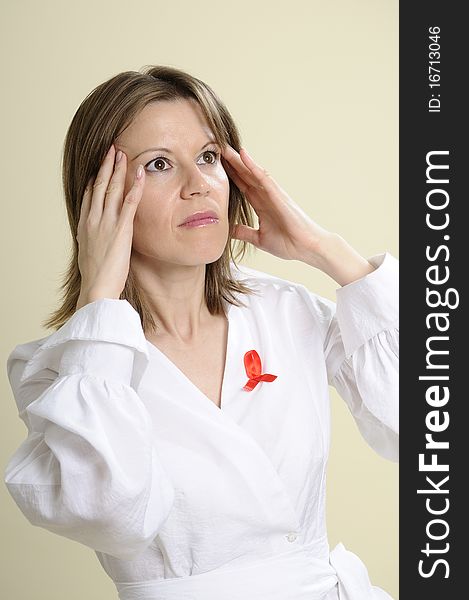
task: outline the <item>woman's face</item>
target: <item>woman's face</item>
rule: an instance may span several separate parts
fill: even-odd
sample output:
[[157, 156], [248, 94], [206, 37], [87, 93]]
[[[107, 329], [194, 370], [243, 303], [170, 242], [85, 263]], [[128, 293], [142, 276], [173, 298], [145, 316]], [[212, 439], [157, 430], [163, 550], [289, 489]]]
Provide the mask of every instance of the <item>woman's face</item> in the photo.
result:
[[[198, 105], [193, 100], [179, 99], [175, 101], [157, 101], [146, 106], [115, 142], [116, 150], [121, 149], [127, 156], [126, 194], [132, 185], [139, 163], [145, 167], [144, 190], [134, 220], [133, 251], [150, 259], [180, 265], [195, 265], [213, 263], [223, 254], [228, 238], [229, 227], [228, 216], [229, 181], [221, 162], [220, 151]], [[180, 225], [192, 214], [204, 211], [213, 211], [219, 220], [208, 224], [190, 227]]]

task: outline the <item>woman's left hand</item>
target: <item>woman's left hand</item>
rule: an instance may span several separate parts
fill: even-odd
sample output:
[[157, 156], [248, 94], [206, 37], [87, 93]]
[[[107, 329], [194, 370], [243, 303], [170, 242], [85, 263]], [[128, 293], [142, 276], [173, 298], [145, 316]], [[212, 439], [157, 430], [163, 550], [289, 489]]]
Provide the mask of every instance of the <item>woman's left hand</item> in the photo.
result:
[[263, 168], [257, 165], [242, 147], [239, 153], [227, 144], [222, 153], [222, 163], [228, 175], [236, 185], [245, 195], [258, 216], [259, 228], [257, 229], [241, 224], [236, 225], [233, 232], [233, 238], [251, 243], [258, 248], [283, 259], [298, 260], [321, 270], [342, 286], [346, 285], [374, 271], [375, 267], [364, 258], [339, 235], [326, 230], [313, 221], [288, 195]]
[[306, 261], [311, 264], [314, 260], [314, 255], [320, 252], [321, 243], [332, 235], [313, 221], [289, 196], [266, 171], [255, 163], [243, 147], [238, 154], [231, 146], [227, 145], [222, 153], [222, 163], [226, 172], [239, 189], [243, 192], [258, 216], [259, 228], [257, 229], [241, 224], [237, 224], [233, 233], [234, 238], [251, 243], [258, 248], [283, 259]]

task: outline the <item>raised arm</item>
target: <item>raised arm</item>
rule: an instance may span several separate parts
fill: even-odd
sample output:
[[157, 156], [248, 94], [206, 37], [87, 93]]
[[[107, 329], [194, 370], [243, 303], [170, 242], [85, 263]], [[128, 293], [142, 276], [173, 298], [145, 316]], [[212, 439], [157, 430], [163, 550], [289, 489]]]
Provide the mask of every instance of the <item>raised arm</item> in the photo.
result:
[[31, 523], [105, 553], [124, 559], [132, 559], [148, 546], [169, 514], [174, 500], [174, 489], [158, 458], [150, 417], [136, 390], [148, 362], [148, 352], [138, 314], [126, 300], [103, 299], [87, 304], [75, 313], [64, 326], [43, 341], [17, 346], [9, 356], [7, 364], [8, 375], [21, 418], [28, 428], [28, 435], [10, 458], [4, 473], [5, 484], [21, 511]]
[[322, 314], [330, 314], [324, 338], [324, 350], [329, 384], [334, 387], [347, 404], [365, 441], [382, 457], [398, 462], [399, 448], [399, 396], [398, 391], [399, 345], [398, 292], [398, 262], [392, 255], [385, 253], [369, 259], [375, 270], [363, 277], [337, 290], [337, 304], [309, 293], [311, 304], [320, 302]]

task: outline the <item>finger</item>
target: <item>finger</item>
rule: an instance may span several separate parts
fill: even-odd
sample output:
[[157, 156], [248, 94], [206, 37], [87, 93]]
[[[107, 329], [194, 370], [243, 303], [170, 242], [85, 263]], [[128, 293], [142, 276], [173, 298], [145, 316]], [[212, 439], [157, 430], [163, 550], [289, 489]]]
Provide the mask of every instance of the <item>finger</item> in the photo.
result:
[[143, 194], [145, 175], [145, 171], [143, 165], [139, 165], [135, 174], [133, 184], [123, 201], [120, 217], [121, 225], [124, 226], [133, 220], [140, 201]]
[[80, 212], [80, 221], [83, 222], [85, 221], [88, 215], [91, 204], [91, 200], [93, 187], [93, 178], [91, 177], [88, 181], [83, 195], [81, 207]]
[[260, 187], [262, 189], [272, 190], [276, 188], [274, 180], [271, 177], [267, 170], [257, 165], [244, 148], [240, 148], [240, 156], [243, 162], [250, 171], [254, 176], [256, 181], [256, 187]]
[[105, 194], [103, 211], [107, 211], [114, 216], [118, 216], [122, 208], [124, 191], [125, 187], [127, 166], [127, 157], [125, 153], [121, 151], [116, 152], [114, 171], [107, 187]]
[[82, 201], [80, 209], [80, 213], [79, 220], [77, 226], [77, 233], [76, 238], [78, 241], [78, 233], [80, 230], [83, 223], [86, 222], [89, 213], [91, 202], [92, 190], [93, 178], [90, 178], [83, 194]]
[[115, 154], [115, 146], [112, 144], [107, 153], [101, 165], [94, 182], [90, 209], [89, 214], [90, 219], [99, 221], [102, 215], [104, 204], [106, 190], [114, 169]]
[[226, 162], [222, 162], [223, 165], [228, 176], [235, 184], [240, 190], [241, 192], [245, 193], [249, 186], [241, 178], [231, 166]]
[[248, 185], [254, 187], [258, 187], [258, 182], [255, 176], [251, 172], [241, 159], [239, 153], [234, 150], [231, 146], [227, 145], [223, 153], [223, 157], [236, 172], [246, 183]]
[[239, 239], [237, 240], [248, 242], [252, 244], [257, 247], [259, 246], [259, 230], [242, 224], [236, 224], [232, 236], [233, 239]]
[[251, 205], [257, 213], [262, 207], [263, 203], [265, 203], [259, 194], [260, 190], [259, 188], [255, 188], [246, 184], [232, 168], [226, 163], [225, 169], [229, 177], [235, 184], [245, 195]]

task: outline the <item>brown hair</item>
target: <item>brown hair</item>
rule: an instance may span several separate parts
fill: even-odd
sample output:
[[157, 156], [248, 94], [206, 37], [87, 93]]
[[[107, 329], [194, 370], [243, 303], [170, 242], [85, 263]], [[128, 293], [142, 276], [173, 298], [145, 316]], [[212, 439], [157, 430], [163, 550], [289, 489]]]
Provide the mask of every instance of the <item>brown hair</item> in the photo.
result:
[[[183, 71], [172, 67], [151, 65], [143, 68], [141, 72], [131, 71], [119, 73], [92, 90], [80, 105], [73, 118], [66, 135], [63, 151], [62, 178], [67, 212], [73, 243], [69, 264], [60, 287], [62, 298], [61, 304], [41, 325], [58, 330], [75, 312], [81, 286], [81, 276], [78, 265], [78, 244], [76, 237], [83, 195], [88, 181], [95, 177], [110, 146], [143, 108], [151, 102], [184, 98], [193, 99], [198, 103], [217, 142], [223, 146], [227, 143], [239, 152], [241, 146], [239, 133], [232, 117], [223, 103], [206, 83]], [[211, 314], [223, 314], [223, 299], [232, 304], [242, 305], [232, 294], [239, 292], [249, 294], [255, 291], [231, 276], [230, 261], [244, 257], [248, 243], [231, 239], [235, 223], [254, 226], [253, 210], [243, 194], [230, 179], [229, 203], [228, 208], [229, 230], [228, 242], [222, 255], [217, 261], [206, 265], [205, 288], [205, 300]], [[120, 298], [128, 301], [139, 314], [144, 331], [156, 329], [156, 325], [130, 266], [128, 277]]]

